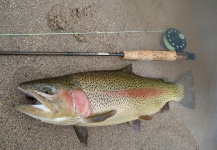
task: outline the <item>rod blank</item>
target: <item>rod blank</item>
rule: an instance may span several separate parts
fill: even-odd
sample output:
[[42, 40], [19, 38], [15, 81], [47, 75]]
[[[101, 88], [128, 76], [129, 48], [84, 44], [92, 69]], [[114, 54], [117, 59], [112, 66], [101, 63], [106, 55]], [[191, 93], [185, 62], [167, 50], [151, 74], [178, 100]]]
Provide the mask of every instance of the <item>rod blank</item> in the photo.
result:
[[115, 53], [99, 52], [34, 52], [26, 51], [28, 52], [18, 51], [2, 51], [1, 50], [0, 55], [45, 55], [54, 56], [52, 55], [61, 56], [119, 56], [123, 57], [124, 54], [122, 53]]
[[118, 53], [99, 52], [34, 52], [26, 51], [28, 52], [18, 51], [2, 51], [1, 50], [0, 55], [28, 55], [47, 56], [116, 56], [123, 57], [123, 59], [132, 60], [161, 60], [174, 61], [178, 59], [181, 60], [194, 60], [195, 58], [195, 54], [193, 53], [187, 53], [181, 52], [183, 53], [178, 53], [175, 51], [162, 51], [144, 50], [125, 50], [125, 51]]

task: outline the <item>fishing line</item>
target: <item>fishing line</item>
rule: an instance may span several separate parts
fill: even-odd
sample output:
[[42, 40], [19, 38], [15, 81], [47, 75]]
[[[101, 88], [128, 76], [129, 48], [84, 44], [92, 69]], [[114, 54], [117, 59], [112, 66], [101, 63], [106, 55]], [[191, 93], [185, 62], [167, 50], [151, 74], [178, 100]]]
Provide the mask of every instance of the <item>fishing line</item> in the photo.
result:
[[167, 33], [164, 36], [163, 41], [164, 39], [164, 44], [168, 49], [173, 50], [177, 50], [175, 51], [161, 51], [141, 50], [122, 50], [124, 51], [118, 53], [98, 52], [33, 52], [29, 51], [25, 52], [21, 51], [0, 51], [0, 55], [48, 55], [69, 56], [117, 56], [121, 57], [125, 59], [138, 60], [168, 60], [173, 61], [178, 59], [185, 60], [194, 60], [195, 58], [195, 54], [193, 53], [184, 53], [182, 52], [183, 50], [186, 46], [186, 41], [183, 34], [179, 31], [173, 28], [169, 28], [171, 29], [163, 30], [145, 30], [129, 31], [107, 32], [65, 32], [59, 33], [61, 32], [51, 33], [29, 33], [19, 34], [15, 33], [9, 34], [0, 34], [0, 36], [38, 36], [59, 35], [77, 35], [98, 34], [113, 34], [134, 33], [158, 33], [163, 32]]
[[132, 33], [158, 33], [167, 31], [165, 30], [139, 30], [137, 31], [120, 31], [114, 32], [116, 31], [112, 32], [56, 32], [40, 33], [12, 33], [0, 34], [0, 36], [42, 36], [57, 35], [81, 35], [96, 34], [117, 34]]

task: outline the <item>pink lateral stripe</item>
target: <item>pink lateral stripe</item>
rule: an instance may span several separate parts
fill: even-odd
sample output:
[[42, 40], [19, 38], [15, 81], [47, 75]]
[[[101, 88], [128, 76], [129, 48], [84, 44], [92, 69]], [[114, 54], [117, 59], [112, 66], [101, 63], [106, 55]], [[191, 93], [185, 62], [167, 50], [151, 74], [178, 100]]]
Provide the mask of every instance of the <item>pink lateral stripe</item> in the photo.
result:
[[106, 94], [113, 95], [127, 96], [133, 98], [143, 98], [159, 96], [163, 94], [163, 90], [159, 89], [149, 88], [139, 88], [137, 89], [133, 89], [121, 91], [113, 92], [106, 92]]

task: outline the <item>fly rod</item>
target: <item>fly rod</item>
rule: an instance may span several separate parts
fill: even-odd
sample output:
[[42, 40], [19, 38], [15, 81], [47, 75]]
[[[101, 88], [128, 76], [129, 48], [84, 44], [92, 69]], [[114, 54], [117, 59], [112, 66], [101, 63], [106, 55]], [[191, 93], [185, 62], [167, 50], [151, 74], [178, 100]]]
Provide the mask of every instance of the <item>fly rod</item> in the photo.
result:
[[46, 56], [118, 56], [128, 60], [165, 60], [169, 61], [182, 60], [194, 60], [195, 58], [195, 54], [193, 53], [181, 52], [171, 51], [167, 51], [159, 50], [161, 51], [147, 50], [123, 50], [125, 51], [115, 53], [101, 52], [35, 52], [25, 51], [27, 52], [21, 51], [0, 51], [0, 55], [27, 55]]

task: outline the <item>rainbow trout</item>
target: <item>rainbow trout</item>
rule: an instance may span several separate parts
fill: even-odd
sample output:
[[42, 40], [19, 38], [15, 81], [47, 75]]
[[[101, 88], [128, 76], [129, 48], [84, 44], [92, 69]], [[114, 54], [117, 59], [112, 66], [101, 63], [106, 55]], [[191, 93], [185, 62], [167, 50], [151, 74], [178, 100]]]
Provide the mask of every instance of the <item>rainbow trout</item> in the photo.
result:
[[140, 120], [148, 120], [152, 119], [151, 115], [169, 108], [168, 102], [175, 101], [190, 109], [195, 108], [195, 103], [193, 87], [193, 79], [190, 71], [186, 72], [183, 76], [174, 83], [167, 82], [162, 79], [144, 78], [133, 73], [131, 65], [118, 70], [106, 71], [96, 71], [79, 73], [46, 79], [42, 79], [26, 82], [19, 84], [18, 89], [38, 101], [33, 105], [14, 105], [15, 109], [23, 113], [47, 123], [62, 125], [74, 125], [74, 128], [79, 139], [83, 144], [87, 145], [87, 131], [85, 127], [102, 126], [111, 125], [129, 122], [134, 129], [139, 130], [140, 128]]

